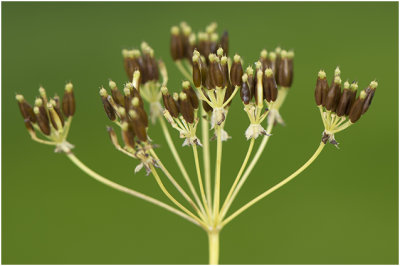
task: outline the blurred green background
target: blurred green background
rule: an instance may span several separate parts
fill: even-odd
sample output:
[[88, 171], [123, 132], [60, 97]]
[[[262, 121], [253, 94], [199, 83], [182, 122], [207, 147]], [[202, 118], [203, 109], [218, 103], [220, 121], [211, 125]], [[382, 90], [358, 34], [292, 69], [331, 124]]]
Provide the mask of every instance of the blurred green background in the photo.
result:
[[[22, 93], [32, 103], [41, 84], [47, 89], [49, 95], [62, 94], [65, 82], [73, 81], [78, 108], [68, 140], [76, 145], [75, 154], [96, 171], [117, 182], [167, 201], [156, 185], [153, 178], [142, 173], [132, 174], [137, 162], [116, 151], [110, 143], [105, 127], [111, 124], [104, 113], [98, 94], [99, 87], [112, 78], [120, 85], [127, 80], [122, 65], [121, 49], [138, 47], [144, 39], [154, 48], [157, 57], [164, 59], [169, 71], [169, 89], [178, 91], [182, 78], [169, 56], [170, 26], [186, 20], [196, 32], [213, 21], [219, 22], [219, 32], [229, 29], [231, 54], [238, 52], [248, 64], [255, 62], [262, 48], [273, 49], [278, 45], [295, 51], [295, 75], [293, 87], [281, 112], [288, 126], [277, 126], [264, 154], [234, 205], [235, 209], [294, 171], [310, 157], [319, 144], [323, 127], [313, 96], [317, 70], [325, 69], [330, 79], [336, 66], [341, 66], [342, 79], [358, 80], [363, 89], [375, 78], [380, 83], [372, 106], [357, 124], [336, 136], [341, 149], [329, 145], [315, 163], [294, 181], [254, 206], [227, 226], [221, 233], [221, 264], [398, 264], [398, 3], [106, 3], [12, 3], [2, 2], [2, 264], [135, 264], [208, 263], [208, 251], [206, 234], [188, 222], [155, 206], [109, 188], [91, 179], [50, 147], [33, 143], [26, 131], [14, 98], [16, 93]], [[248, 125], [248, 121], [237, 96], [231, 108], [226, 127], [233, 138], [224, 145], [222, 188], [225, 196], [249, 145], [243, 134]], [[149, 129], [152, 139], [161, 146], [158, 150], [160, 157], [183, 184], [158, 124]], [[186, 165], [195, 180], [191, 149], [179, 148]], [[171, 130], [177, 146], [182, 144], [176, 132]]]

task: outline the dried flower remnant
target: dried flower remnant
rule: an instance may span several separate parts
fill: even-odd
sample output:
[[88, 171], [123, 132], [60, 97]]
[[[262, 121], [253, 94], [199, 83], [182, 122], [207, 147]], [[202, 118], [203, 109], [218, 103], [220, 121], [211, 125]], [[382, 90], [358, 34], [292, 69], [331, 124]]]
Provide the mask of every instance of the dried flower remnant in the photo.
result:
[[318, 74], [314, 95], [316, 103], [319, 108], [325, 129], [322, 135], [322, 142], [326, 143], [329, 141], [331, 144], [338, 145], [338, 143], [335, 139], [334, 134], [344, 130], [358, 121], [363, 114], [367, 111], [372, 101], [373, 96], [378, 85], [377, 81], [372, 81], [366, 89], [361, 91], [357, 98], [357, 93], [358, 85], [356, 81], [350, 84], [347, 80], [343, 85], [343, 91], [341, 88], [340, 70], [338, 66], [335, 70], [334, 77], [330, 87], [328, 85], [325, 72], [321, 70]]

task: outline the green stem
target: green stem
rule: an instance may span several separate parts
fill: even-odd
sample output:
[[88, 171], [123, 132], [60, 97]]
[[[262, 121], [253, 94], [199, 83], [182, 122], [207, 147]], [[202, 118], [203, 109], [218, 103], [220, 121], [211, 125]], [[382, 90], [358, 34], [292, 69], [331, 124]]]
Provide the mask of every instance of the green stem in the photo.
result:
[[221, 165], [222, 149], [221, 130], [221, 126], [217, 126], [217, 150], [216, 161], [215, 178], [214, 199], [213, 216], [215, 219], [215, 221], [217, 221], [216, 217], [217, 218], [219, 214], [220, 193], [220, 185]]
[[123, 186], [112, 181], [100, 175], [92, 170], [79, 160], [71, 151], [67, 150], [66, 153], [67, 157], [80, 169], [91, 177], [100, 182], [112, 188], [125, 193], [144, 200], [158, 206], [175, 214], [199, 226], [201, 226], [199, 222], [181, 211], [172, 207], [171, 206], [151, 197], [136, 191]]
[[235, 212], [221, 223], [221, 228], [224, 226], [237, 216], [255, 204], [259, 201], [284, 185], [293, 179], [301, 173], [309, 166], [310, 166], [319, 155], [325, 146], [326, 145], [322, 142], [321, 141], [319, 146], [315, 152], [307, 162], [297, 170], [289, 176], [274, 186], [264, 192], [246, 204]]

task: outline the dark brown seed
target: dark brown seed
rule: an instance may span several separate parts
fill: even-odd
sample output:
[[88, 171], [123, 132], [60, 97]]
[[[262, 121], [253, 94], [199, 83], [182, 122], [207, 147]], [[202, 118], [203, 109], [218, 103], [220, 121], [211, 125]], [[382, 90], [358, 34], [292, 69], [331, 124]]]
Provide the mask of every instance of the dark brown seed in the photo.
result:
[[358, 86], [354, 83], [352, 85], [351, 83], [351, 88], [350, 93], [349, 100], [346, 110], [345, 115], [348, 116], [350, 112], [352, 106], [355, 101], [356, 97], [357, 91]]
[[230, 87], [231, 84], [229, 74], [228, 64], [227, 60], [228, 60], [226, 56], [222, 56], [224, 57], [221, 57], [221, 67], [223, 75], [223, 88], [228, 87]]
[[184, 81], [182, 84], [183, 90], [187, 95], [190, 101], [190, 102], [194, 109], [198, 109], [199, 105], [199, 101], [196, 93], [192, 87], [190, 86], [190, 82], [188, 81]]
[[281, 54], [281, 58], [279, 64], [277, 79], [277, 84], [282, 87], [290, 87], [292, 83], [293, 72], [291, 68], [289, 63], [289, 59], [286, 51], [282, 51]]
[[122, 136], [124, 144], [129, 147], [133, 149], [135, 149], [135, 133], [132, 127], [127, 121], [123, 122], [121, 126], [122, 130]]
[[179, 28], [177, 27], [172, 27], [171, 32], [171, 38], [170, 49], [171, 55], [174, 61], [184, 58], [184, 54], [185, 52], [181, 36], [180, 37]]
[[[214, 109], [205, 101], [202, 101], [203, 109], [204, 109], [206, 113], [210, 112]], [[202, 91], [205, 96], [209, 101], [210, 99], [207, 94], [205, 90], [202, 87]]]
[[326, 100], [326, 109], [329, 111], [335, 112], [336, 108], [340, 99], [341, 94], [341, 90], [340, 85], [341, 81], [339, 77], [336, 77], [333, 86], [329, 89]]
[[249, 104], [249, 103], [251, 99], [251, 95], [248, 83], [248, 75], [246, 74], [244, 74], [242, 78], [242, 85], [240, 91], [240, 96], [242, 101], [245, 105]]
[[228, 31], [224, 31], [224, 32], [221, 37], [220, 40], [219, 44], [220, 44], [219, 46], [224, 50], [224, 54], [227, 55], [228, 55], [229, 47], [229, 38]]
[[369, 86], [366, 90], [367, 95], [365, 100], [363, 108], [362, 113], [363, 114], [367, 111], [372, 102], [372, 100], [374, 96], [377, 85], [378, 85], [376, 81], [372, 81]]
[[41, 112], [40, 113], [39, 107], [35, 106], [34, 111], [35, 114], [37, 118], [37, 122], [42, 133], [46, 135], [50, 135], [51, 130], [50, 127], [49, 118], [48, 120], [47, 113], [45, 117]]
[[194, 55], [193, 58], [193, 82], [197, 89], [198, 88], [202, 85], [202, 77], [199, 62], [200, 59], [199, 58], [197, 55]]
[[57, 103], [54, 99], [49, 102], [53, 105], [54, 110], [56, 113], [61, 122], [61, 123], [64, 128], [64, 125], [65, 121], [62, 113], [60, 109], [59, 104], [57, 107]]
[[363, 91], [360, 94], [359, 99], [358, 97], [351, 108], [349, 115], [349, 118], [352, 123], [354, 123], [358, 121], [361, 116], [363, 107], [365, 101], [366, 93], [367, 92]]
[[268, 102], [272, 102], [276, 101], [278, 93], [277, 86], [272, 69], [271, 68], [267, 68], [265, 71], [264, 80], [263, 82], [264, 98]]
[[116, 104], [120, 106], [124, 106], [124, 97], [120, 91], [117, 87], [115, 83], [116, 82], [114, 82], [110, 80], [109, 82], [109, 86], [111, 89], [111, 94], [112, 98]]
[[186, 122], [192, 124], [194, 121], [194, 110], [192, 105], [190, 102], [189, 98], [186, 93], [182, 92], [181, 92], [179, 96], [180, 102], [180, 110]]
[[174, 100], [174, 98], [170, 95], [167, 96], [168, 103], [166, 107], [167, 107], [167, 109], [170, 113], [172, 117], [177, 118], [179, 115], [179, 108], [178, 101]]
[[231, 67], [230, 77], [231, 81], [234, 86], [240, 86], [242, 82], [243, 70], [240, 57], [239, 55], [235, 55], [234, 57], [234, 61]]
[[146, 127], [148, 127], [148, 118], [146, 113], [143, 107], [140, 107], [139, 98], [137, 97], [133, 97], [132, 100], [131, 105], [134, 111], [135, 110], [139, 115], [139, 117], [145, 126]]
[[24, 120], [25, 126], [29, 133], [29, 134], [34, 135], [35, 135], [35, 132], [31, 122], [29, 119], [29, 118], [25, 119]]
[[[327, 84], [326, 78], [326, 74], [325, 72], [321, 70], [318, 74], [318, 76], [315, 89], [315, 99], [317, 106], [319, 106], [323, 104], [323, 93], [324, 85], [322, 84], [326, 83]], [[326, 87], [327, 89], [327, 86]]]
[[343, 93], [342, 94], [336, 109], [336, 114], [340, 117], [346, 114], [346, 110], [348, 107], [351, 95], [350, 84], [347, 82], [345, 82], [344, 85]]
[[277, 56], [275, 52], [270, 52], [268, 57], [269, 61], [269, 65], [268, 66], [272, 69], [275, 76], [275, 80], [277, 77]]
[[136, 111], [132, 110], [129, 113], [130, 116], [133, 122], [134, 127], [133, 129], [135, 133], [135, 134], [140, 141], [146, 142], [147, 140], [147, 134], [146, 127], [141, 119], [139, 114]]
[[62, 107], [64, 115], [67, 117], [73, 116], [75, 112], [75, 99], [73, 89], [73, 85], [70, 83], [68, 83], [67, 85], [66, 83], [64, 95], [62, 101]]
[[26, 101], [23, 97], [22, 95], [17, 95], [16, 97], [21, 114], [22, 115], [24, 119], [29, 119], [32, 123], [36, 123], [37, 120], [32, 107]]
[[106, 91], [103, 87], [100, 91], [100, 94], [104, 109], [108, 117], [111, 121], [115, 121], [116, 119], [116, 114], [114, 109], [111, 104], [108, 100], [108, 96]]

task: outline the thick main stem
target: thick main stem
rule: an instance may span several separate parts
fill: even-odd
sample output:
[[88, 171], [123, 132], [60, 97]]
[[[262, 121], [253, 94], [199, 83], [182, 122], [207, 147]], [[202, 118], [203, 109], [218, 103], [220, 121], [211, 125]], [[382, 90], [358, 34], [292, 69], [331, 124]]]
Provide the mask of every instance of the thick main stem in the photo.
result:
[[212, 232], [208, 232], [209, 248], [209, 264], [212, 265], [218, 265], [219, 259], [219, 231], [210, 231]]
[[163, 118], [164, 117], [159, 117], [160, 123], [165, 137], [168, 145], [171, 151], [180, 170], [196, 202], [201, 211], [205, 217], [206, 213], [202, 205], [198, 195], [192, 183], [186, 170], [178, 153], [173, 142], [169, 132], [166, 124]]
[[281, 187], [293, 179], [307, 168], [318, 156], [321, 152], [325, 146], [325, 143], [321, 142], [319, 146], [315, 152], [308, 161], [297, 170], [289, 176], [277, 184], [255, 198], [246, 204], [226, 219], [221, 223], [221, 227], [222, 227], [228, 223], [237, 216], [256, 203], [265, 197]]
[[200, 223], [191, 217], [180, 211], [158, 200], [146, 195], [118, 184], [100, 175], [92, 170], [83, 163], [70, 151], [66, 151], [67, 156], [77, 167], [90, 176], [96, 180], [112, 188], [125, 193], [144, 200], [160, 207], [178, 215], [187, 220], [195, 224], [200, 226]]

